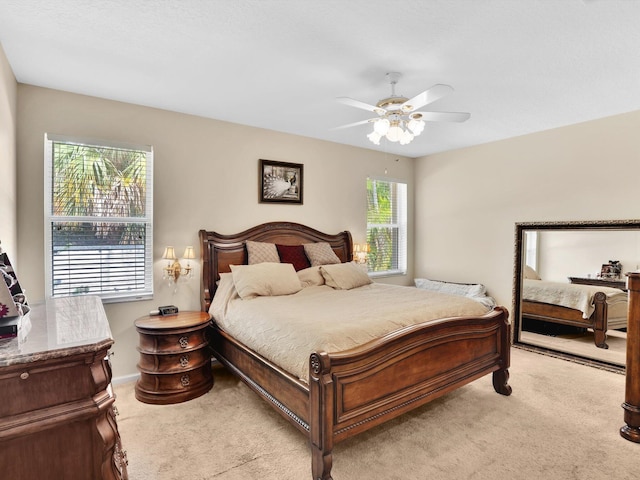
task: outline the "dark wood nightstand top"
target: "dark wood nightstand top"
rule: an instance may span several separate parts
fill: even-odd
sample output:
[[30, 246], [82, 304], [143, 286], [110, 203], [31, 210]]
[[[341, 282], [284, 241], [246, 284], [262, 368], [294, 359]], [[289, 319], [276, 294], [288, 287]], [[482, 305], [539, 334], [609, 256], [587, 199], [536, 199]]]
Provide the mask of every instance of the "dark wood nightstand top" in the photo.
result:
[[138, 328], [156, 330], [183, 328], [195, 327], [209, 322], [211, 318], [210, 313], [199, 311], [184, 311], [176, 314], [161, 316], [160, 315], [154, 316], [149, 315], [138, 318], [133, 324]]
[[591, 285], [596, 286], [601, 286], [621, 289], [626, 291], [626, 283], [624, 280], [612, 279], [594, 278], [572, 277], [568, 277], [570, 283], [575, 284]]

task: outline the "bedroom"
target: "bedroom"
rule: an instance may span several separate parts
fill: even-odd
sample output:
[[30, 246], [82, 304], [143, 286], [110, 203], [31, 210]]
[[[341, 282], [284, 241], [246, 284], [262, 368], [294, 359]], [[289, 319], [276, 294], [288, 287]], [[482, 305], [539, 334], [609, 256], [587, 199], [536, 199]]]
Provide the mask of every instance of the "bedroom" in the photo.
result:
[[[411, 158], [216, 120], [60, 91], [17, 82], [7, 59], [2, 55], [1, 135], [16, 142], [3, 142], [0, 165], [8, 178], [16, 178], [16, 189], [3, 189], [0, 206], [3, 223], [0, 237], [4, 250], [15, 253], [16, 265], [33, 301], [43, 297], [42, 195], [42, 139], [45, 132], [72, 132], [76, 135], [152, 144], [156, 150], [154, 188], [156, 296], [153, 301], [106, 305], [106, 309], [116, 341], [113, 360], [114, 376], [126, 378], [136, 374], [137, 338], [132, 320], [161, 304], [175, 304], [184, 310], [199, 308], [198, 281], [183, 285], [176, 294], [160, 281], [161, 256], [164, 245], [197, 245], [197, 230], [204, 227], [231, 233], [261, 222], [283, 219], [305, 223], [312, 217], [316, 228], [330, 233], [349, 229], [357, 242], [364, 238], [365, 199], [361, 189], [367, 175], [386, 174], [408, 182], [411, 225], [409, 250], [411, 261], [406, 277], [392, 279], [408, 285], [416, 275], [455, 281], [482, 281], [500, 304], [511, 305], [514, 223], [524, 221], [625, 219], [638, 218], [637, 206], [630, 196], [640, 177], [640, 151], [637, 132], [640, 121], [640, 104], [630, 102], [627, 110], [583, 122], [471, 147]], [[256, 170], [259, 157], [305, 164], [305, 201], [303, 206], [260, 205], [257, 201]], [[607, 191], [606, 198], [600, 195], [603, 177], [613, 171], [616, 187]], [[233, 202], [234, 212], [229, 215], [229, 201]]]

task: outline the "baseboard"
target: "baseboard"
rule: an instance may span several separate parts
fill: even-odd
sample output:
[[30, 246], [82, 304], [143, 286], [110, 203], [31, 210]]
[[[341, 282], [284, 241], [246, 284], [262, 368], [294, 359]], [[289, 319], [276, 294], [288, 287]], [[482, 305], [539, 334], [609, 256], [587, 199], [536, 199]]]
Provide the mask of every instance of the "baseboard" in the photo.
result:
[[112, 380], [112, 384], [114, 385], [118, 385], [136, 381], [140, 377], [140, 373], [134, 373], [136, 374], [132, 374], [123, 376], [114, 377]]

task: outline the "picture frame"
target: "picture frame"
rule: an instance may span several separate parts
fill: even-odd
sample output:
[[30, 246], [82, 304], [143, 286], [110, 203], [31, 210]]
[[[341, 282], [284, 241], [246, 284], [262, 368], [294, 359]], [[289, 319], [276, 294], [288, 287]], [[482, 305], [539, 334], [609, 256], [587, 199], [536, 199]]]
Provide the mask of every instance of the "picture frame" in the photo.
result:
[[303, 175], [304, 173], [303, 164], [259, 159], [259, 203], [266, 203], [295, 204], [303, 204]]

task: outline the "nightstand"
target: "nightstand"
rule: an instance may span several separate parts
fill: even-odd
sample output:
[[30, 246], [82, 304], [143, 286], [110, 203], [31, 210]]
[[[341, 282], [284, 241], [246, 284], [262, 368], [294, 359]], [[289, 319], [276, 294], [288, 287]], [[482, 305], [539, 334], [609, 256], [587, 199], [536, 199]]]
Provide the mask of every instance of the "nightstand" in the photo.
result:
[[139, 347], [140, 359], [138, 365], [140, 377], [135, 386], [135, 396], [141, 402], [155, 404], [167, 404], [183, 402], [198, 397], [209, 391], [213, 385], [213, 376], [211, 366], [211, 356], [207, 331], [212, 319], [208, 313], [196, 311], [186, 311], [166, 316], [145, 316], [138, 319], [134, 323], [139, 335]]

